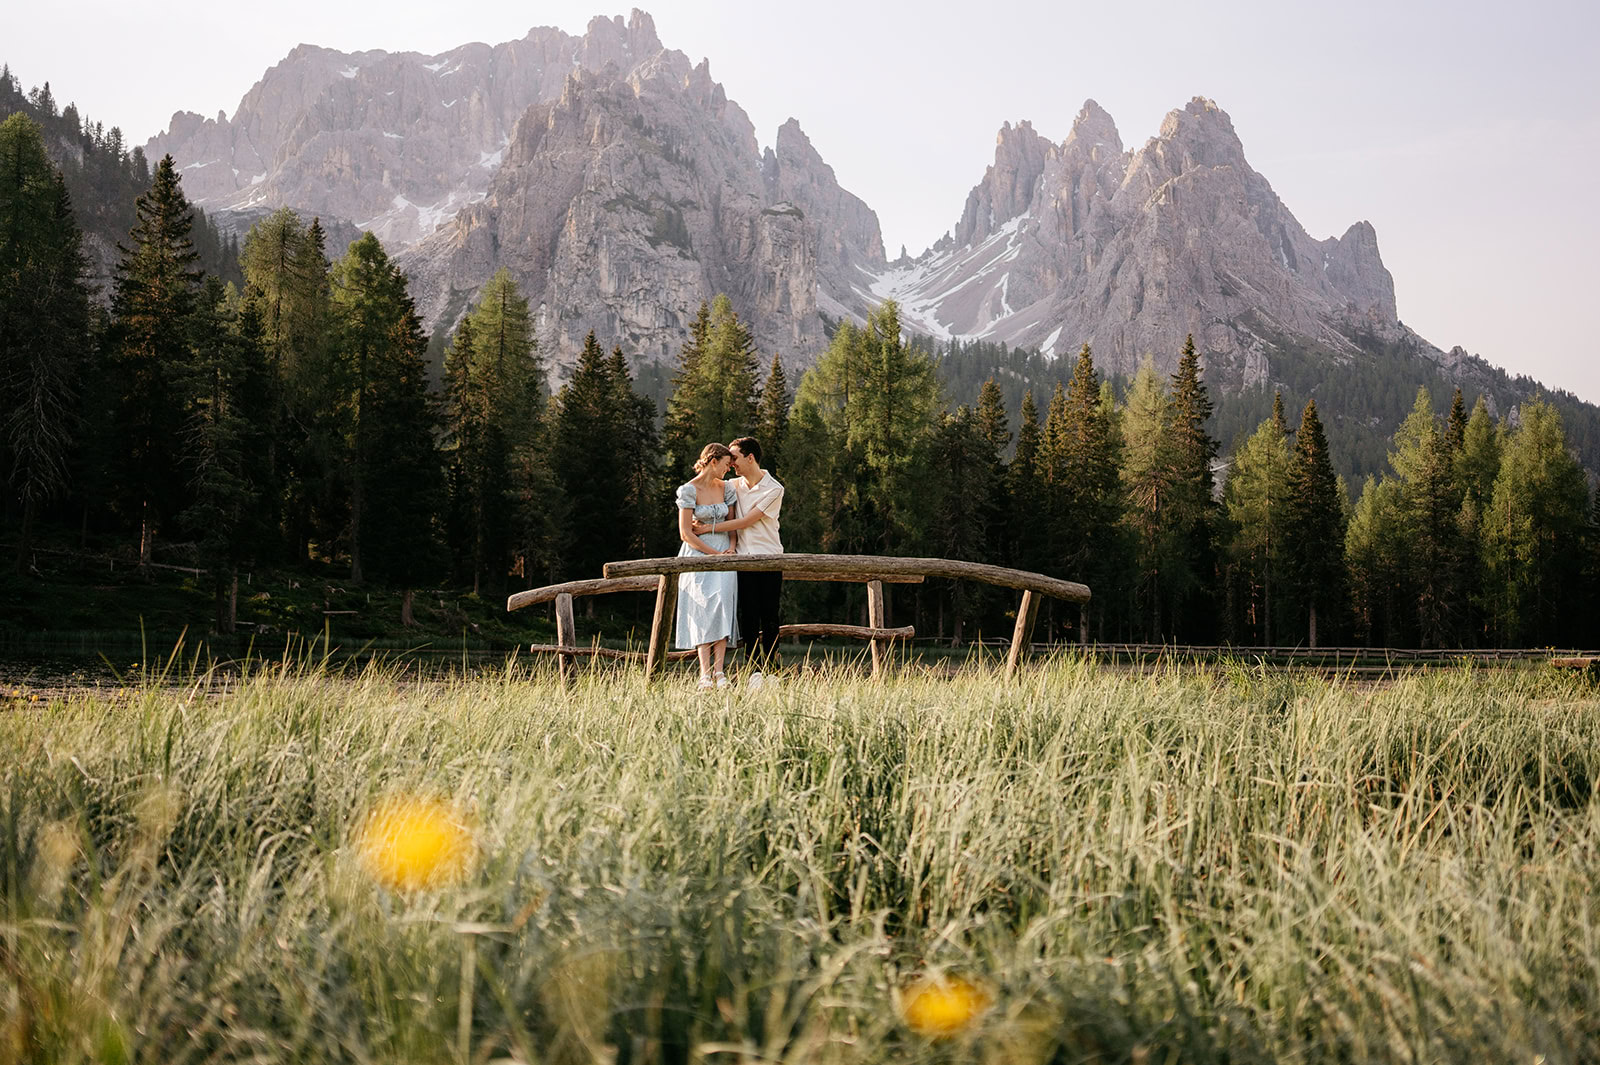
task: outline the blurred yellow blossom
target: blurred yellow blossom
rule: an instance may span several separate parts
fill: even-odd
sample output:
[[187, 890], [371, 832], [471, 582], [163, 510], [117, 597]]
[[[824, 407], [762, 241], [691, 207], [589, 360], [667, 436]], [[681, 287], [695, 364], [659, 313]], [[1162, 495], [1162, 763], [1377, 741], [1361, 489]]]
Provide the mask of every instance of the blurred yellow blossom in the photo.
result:
[[363, 867], [375, 879], [394, 890], [403, 891], [439, 887], [459, 879], [469, 867], [473, 850], [471, 834], [454, 808], [436, 799], [397, 797], [382, 801], [369, 817], [361, 833], [358, 850]]
[[911, 1029], [924, 1036], [937, 1037], [953, 1035], [965, 1029], [992, 1004], [992, 997], [985, 988], [961, 976], [945, 974], [921, 977], [906, 988], [902, 994], [901, 1015]]

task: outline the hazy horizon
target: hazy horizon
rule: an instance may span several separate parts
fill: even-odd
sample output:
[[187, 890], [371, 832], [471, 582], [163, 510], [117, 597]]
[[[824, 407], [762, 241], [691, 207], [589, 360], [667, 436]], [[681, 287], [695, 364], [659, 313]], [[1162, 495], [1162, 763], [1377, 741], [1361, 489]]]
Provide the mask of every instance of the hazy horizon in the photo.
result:
[[[844, 186], [877, 211], [889, 255], [922, 251], [956, 223], [968, 192], [993, 161], [994, 137], [1003, 122], [1031, 121], [1037, 132], [1059, 143], [1085, 99], [1094, 98], [1113, 116], [1127, 148], [1156, 134], [1164, 114], [1198, 95], [1215, 100], [1232, 118], [1249, 159], [1314, 238], [1337, 236], [1363, 218], [1375, 226], [1402, 320], [1439, 347], [1462, 346], [1495, 364], [1600, 403], [1600, 360], [1590, 359], [1578, 312], [1600, 280], [1591, 248], [1600, 242], [1600, 220], [1587, 205], [1600, 152], [1600, 14], [1579, 3], [1542, 2], [1511, 16], [1490, 4], [1349, 4], [1316, 13], [1245, 1], [1203, 9], [1163, 4], [1132, 11], [1069, 11], [1026, 3], [992, 3], [979, 12], [947, 6], [808, 4], [804, 21], [675, 0], [646, 5], [664, 45], [710, 61], [712, 74], [750, 115], [763, 146], [794, 116]], [[56, 98], [142, 145], [179, 110], [232, 115], [248, 89], [296, 44], [437, 54], [474, 40], [498, 44], [546, 24], [580, 35], [592, 16], [628, 13], [563, 0], [535, 8], [494, 2], [448, 15], [415, 0], [387, 5], [382, 16], [287, 0], [270, 23], [226, 11], [189, 13], [181, 23], [149, 24], [136, 10], [95, 0], [79, 7], [92, 32], [69, 35], [40, 8], [15, 14], [3, 60], [26, 89], [49, 80]]]

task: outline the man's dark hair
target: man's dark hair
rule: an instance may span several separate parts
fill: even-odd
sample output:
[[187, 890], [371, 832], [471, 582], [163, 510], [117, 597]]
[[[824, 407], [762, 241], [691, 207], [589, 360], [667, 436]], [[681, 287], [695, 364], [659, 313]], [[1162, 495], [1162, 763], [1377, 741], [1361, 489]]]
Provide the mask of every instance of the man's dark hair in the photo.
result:
[[759, 466], [761, 459], [761, 446], [755, 438], [748, 436], [735, 439], [731, 442], [730, 447], [737, 447], [742, 454], [755, 460]]

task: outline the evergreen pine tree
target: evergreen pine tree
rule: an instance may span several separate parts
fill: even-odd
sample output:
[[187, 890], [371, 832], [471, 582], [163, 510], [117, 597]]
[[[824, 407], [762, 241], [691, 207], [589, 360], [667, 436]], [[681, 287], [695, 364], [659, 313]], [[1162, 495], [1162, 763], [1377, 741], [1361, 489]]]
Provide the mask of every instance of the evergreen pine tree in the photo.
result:
[[1285, 526], [1283, 568], [1287, 586], [1307, 617], [1309, 646], [1319, 646], [1319, 619], [1329, 621], [1343, 601], [1343, 545], [1345, 541], [1343, 506], [1314, 399], [1307, 402], [1297, 434], [1288, 478], [1289, 502]]
[[1232, 535], [1228, 551], [1241, 593], [1244, 628], [1263, 644], [1271, 645], [1278, 634], [1274, 627], [1278, 596], [1275, 586], [1285, 549], [1284, 531], [1288, 520], [1290, 452], [1282, 427], [1282, 406], [1279, 392], [1272, 417], [1266, 420], [1235, 454], [1224, 488], [1224, 505]]
[[1047, 561], [1044, 572], [1056, 575], [1071, 573], [1067, 556], [1072, 538], [1071, 528], [1074, 518], [1070, 510], [1073, 495], [1070, 427], [1068, 423], [1066, 388], [1058, 382], [1049, 403], [1041, 435], [1038, 462], [1039, 503], [1044, 522], [1044, 554]]
[[1452, 454], [1458, 453], [1463, 448], [1467, 416], [1461, 388], [1457, 386], [1454, 391], [1445, 434], [1447, 443]]
[[450, 520], [457, 533], [458, 570], [470, 575], [475, 594], [486, 586], [496, 595], [501, 593], [514, 556], [525, 556], [526, 545], [513, 543], [515, 530], [527, 527], [527, 516], [515, 513], [519, 507], [542, 506], [517, 479], [528, 474], [525, 453], [540, 438], [543, 370], [534, 340], [528, 306], [507, 270], [502, 268], [481, 290], [479, 301], [463, 320], [445, 358], [447, 448], [449, 452]]
[[1174, 498], [1178, 493], [1173, 437], [1169, 427], [1174, 411], [1151, 360], [1147, 359], [1134, 377], [1123, 415], [1124, 449], [1122, 496], [1127, 501], [1123, 519], [1127, 528], [1134, 561], [1135, 579], [1130, 589], [1130, 612], [1136, 632], [1141, 632], [1146, 640], [1163, 640], [1169, 632], [1164, 621], [1171, 615], [1173, 572], [1187, 567], [1187, 543], [1173, 523]]
[[[1101, 385], [1089, 344], [1082, 346], [1067, 393], [1064, 414], [1065, 443], [1064, 518], [1061, 559], [1065, 574], [1094, 586], [1105, 588], [1117, 567], [1114, 555], [1116, 544], [1115, 530], [1120, 516], [1119, 470], [1120, 458], [1110, 422], [1102, 404]], [[1105, 611], [1101, 604], [1091, 601], [1090, 614], [1104, 625]]]
[[708, 440], [702, 437], [699, 365], [702, 354], [710, 344], [711, 314], [709, 303], [702, 302], [679, 354], [679, 366], [672, 379], [672, 393], [668, 399], [663, 434], [668, 466], [669, 479], [692, 476], [692, 468], [700, 450]]
[[671, 523], [662, 518], [661, 501], [671, 493], [662, 483], [659, 461], [660, 441], [655, 428], [655, 406], [649, 398], [636, 393], [626, 358], [621, 348], [615, 347], [607, 366], [614, 392], [613, 404], [617, 413], [619, 429], [616, 476], [623, 487], [622, 523], [627, 535], [622, 557], [656, 557], [673, 552], [667, 550]]
[[89, 341], [89, 307], [80, 237], [63, 177], [49, 164], [40, 127], [24, 114], [14, 114], [0, 125], [0, 293], [0, 441], [0, 471], [23, 506], [15, 560], [17, 572], [23, 572], [29, 556], [34, 522], [40, 507], [62, 492], [68, 481], [70, 450], [77, 435], [77, 387]]
[[[997, 484], [992, 478], [991, 447], [971, 409], [962, 405], [955, 414], [946, 414], [933, 443], [932, 488], [937, 495], [929, 547], [940, 557], [985, 562], [984, 520]], [[961, 645], [983, 599], [970, 582], [953, 581], [949, 593], [953, 619], [953, 646]], [[941, 617], [940, 634], [944, 631]]]
[[789, 392], [785, 373], [780, 357], [774, 354], [766, 380], [762, 388], [758, 405], [755, 436], [763, 447], [762, 463], [765, 468], [776, 471], [780, 468], [783, 452], [783, 444], [788, 434], [790, 411], [793, 399]]
[[1040, 506], [1042, 494], [1039, 469], [1042, 432], [1033, 391], [1024, 392], [1020, 413], [1015, 451], [1006, 471], [1006, 496], [1015, 518], [1008, 536], [1001, 541], [1006, 554], [1019, 568], [1041, 571], [1045, 555], [1044, 537], [1047, 526]]
[[121, 459], [120, 500], [126, 514], [140, 526], [140, 564], [150, 562], [154, 535], [163, 518], [182, 510], [177, 466], [182, 419], [180, 394], [173, 379], [189, 352], [187, 332], [200, 274], [194, 267], [197, 257], [190, 240], [193, 218], [171, 157], [166, 155], [158, 166], [150, 190], [136, 201], [137, 221], [130, 234], [132, 248], [118, 246], [122, 256], [116, 274], [112, 306], [115, 319], [112, 370], [117, 379], [117, 412], [115, 434]]
[[1394, 480], [1368, 476], [1353, 511], [1345, 536], [1344, 553], [1353, 618], [1357, 632], [1367, 645], [1395, 645], [1405, 628], [1401, 619], [1405, 574], [1409, 564], [1406, 554], [1404, 531], [1405, 517], [1400, 483]]
[[1214, 517], [1212, 464], [1219, 447], [1206, 430], [1213, 408], [1200, 374], [1199, 359], [1192, 335], [1187, 336], [1172, 383], [1169, 455], [1174, 464], [1169, 527], [1182, 545], [1179, 565], [1168, 568], [1167, 587], [1175, 608], [1174, 621], [1193, 636], [1209, 623], [1208, 592], [1215, 580]]
[[828, 487], [808, 486], [826, 494], [833, 517], [822, 524], [836, 549], [896, 553], [913, 547], [926, 527], [927, 493], [918, 492], [917, 473], [926, 468], [928, 449], [939, 423], [940, 387], [931, 357], [917, 345], [907, 344], [901, 330], [897, 306], [890, 300], [871, 315], [863, 329], [842, 321], [827, 351], [801, 381], [794, 412], [797, 423], [805, 406], [826, 429], [829, 450]]
[[1583, 608], [1579, 600], [1580, 537], [1588, 501], [1584, 472], [1568, 452], [1561, 416], [1549, 403], [1536, 399], [1520, 407], [1521, 425], [1507, 438], [1491, 502], [1484, 521], [1483, 551], [1495, 629], [1502, 644], [1525, 645], [1534, 644], [1555, 645], [1566, 642], [1565, 622]]
[[263, 444], [269, 371], [258, 304], [248, 299], [236, 308], [228, 306], [221, 281], [208, 276], [195, 309], [192, 330], [193, 343], [181, 380], [186, 406], [182, 464], [192, 490], [192, 501], [180, 517], [195, 541], [211, 582], [216, 632], [233, 633], [236, 621], [238, 567], [254, 553], [264, 537], [262, 497], [267, 470]]
[[626, 558], [632, 534], [627, 522], [627, 492], [619, 488], [619, 479], [625, 478], [628, 460], [619, 447], [626, 439], [625, 416], [618, 406], [618, 390], [607, 358], [592, 332], [587, 337], [572, 377], [556, 396], [550, 453], [553, 478], [571, 517], [564, 523], [556, 576], [562, 580], [599, 578], [605, 562]]
[[444, 564], [440, 518], [445, 508], [442, 460], [435, 443], [439, 420], [437, 408], [428, 391], [425, 360], [427, 340], [407, 289], [406, 276], [396, 268], [375, 236], [369, 233], [354, 243], [333, 270], [332, 307], [336, 325], [336, 376], [343, 476], [349, 487], [348, 538], [352, 580], [374, 579], [403, 589], [402, 622], [411, 625], [412, 589], [437, 577]]
[[326, 385], [333, 373], [330, 345], [330, 284], [323, 232], [316, 218], [308, 228], [289, 209], [280, 209], [251, 227], [239, 256], [244, 284], [259, 309], [270, 372], [266, 441], [269, 488], [290, 558], [305, 560], [315, 514], [330, 494], [335, 472], [330, 467], [337, 449], [336, 431]]

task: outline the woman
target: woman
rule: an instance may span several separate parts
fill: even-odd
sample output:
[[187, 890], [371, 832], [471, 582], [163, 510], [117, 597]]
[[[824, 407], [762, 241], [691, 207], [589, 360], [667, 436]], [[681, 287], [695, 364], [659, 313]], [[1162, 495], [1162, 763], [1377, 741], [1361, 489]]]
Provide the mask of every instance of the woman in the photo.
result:
[[[699, 689], [726, 688], [729, 683], [723, 668], [728, 644], [737, 644], [736, 605], [737, 571], [684, 573], [680, 578], [677, 611], [677, 647], [696, 650], [700, 667]], [[723, 480], [733, 463], [729, 447], [715, 442], [705, 445], [695, 466], [696, 476], [677, 490], [678, 527], [682, 543], [678, 557], [734, 554], [733, 534], [717, 531], [717, 524], [727, 520], [738, 498], [732, 482]], [[692, 527], [696, 519], [708, 526], [710, 531], [697, 536]]]

